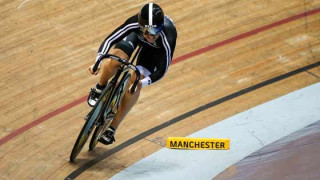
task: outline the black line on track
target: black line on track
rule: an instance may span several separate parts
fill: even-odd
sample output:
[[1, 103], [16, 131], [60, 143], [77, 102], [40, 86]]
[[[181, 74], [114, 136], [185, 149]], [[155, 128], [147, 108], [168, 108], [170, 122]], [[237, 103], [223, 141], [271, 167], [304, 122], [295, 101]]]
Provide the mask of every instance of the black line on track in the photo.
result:
[[320, 66], [320, 61], [317, 62], [298, 69], [292, 71], [270, 79], [249, 87], [221, 98], [190, 111], [161, 124], [148, 130], [143, 132], [136, 136], [105, 152], [94, 159], [88, 162], [79, 168], [74, 171], [65, 178], [66, 180], [73, 179], [77, 177], [82, 173], [94, 165], [106, 158], [127, 147], [148, 136], [169, 126], [174, 124], [184, 119], [222, 103], [240, 96], [258, 89], [268, 85], [282, 80], [300, 73], [316, 67]]

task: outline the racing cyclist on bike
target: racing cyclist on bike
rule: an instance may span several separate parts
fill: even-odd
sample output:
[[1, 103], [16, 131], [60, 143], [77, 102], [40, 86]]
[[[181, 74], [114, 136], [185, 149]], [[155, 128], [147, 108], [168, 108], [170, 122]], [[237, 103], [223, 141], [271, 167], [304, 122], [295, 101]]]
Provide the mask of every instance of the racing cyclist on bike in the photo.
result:
[[[164, 15], [163, 11], [160, 6], [154, 3], [148, 3], [142, 7], [139, 13], [126, 20], [125, 23], [120, 26], [116, 29], [104, 40], [99, 49], [95, 64], [99, 64], [99, 68], [95, 73], [93, 70], [93, 65], [89, 67], [89, 73], [96, 75], [99, 71], [100, 67], [102, 67], [102, 73], [98, 83], [92, 88], [87, 101], [90, 106], [93, 107], [98, 99], [102, 91], [107, 84], [109, 79], [114, 75], [121, 64], [117, 61], [109, 60], [105, 61], [103, 66], [100, 66], [101, 62], [100, 57], [105, 54], [112, 54], [124, 59], [128, 59], [139, 44], [142, 48], [138, 55], [136, 65], [141, 74], [141, 78], [134, 93], [126, 92], [123, 97], [116, 115], [110, 126], [103, 134], [98, 141], [104, 144], [112, 144], [115, 140], [114, 136], [116, 130], [121, 122], [137, 101], [139, 97], [141, 89], [146, 86], [158, 81], [165, 75], [171, 62], [176, 43], [177, 33], [174, 23], [168, 16]], [[131, 79], [131, 86], [135, 79], [134, 74]]]

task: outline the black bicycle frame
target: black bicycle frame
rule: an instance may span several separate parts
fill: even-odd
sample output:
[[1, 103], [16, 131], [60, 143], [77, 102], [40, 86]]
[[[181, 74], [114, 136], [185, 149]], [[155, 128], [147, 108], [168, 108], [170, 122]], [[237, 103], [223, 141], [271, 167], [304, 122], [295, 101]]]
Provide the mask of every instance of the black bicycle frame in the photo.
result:
[[[117, 71], [115, 75], [112, 79], [110, 83], [111, 84], [113, 84], [109, 98], [105, 101], [107, 102], [102, 105], [102, 109], [105, 109], [108, 104], [110, 104], [111, 101], [114, 93], [116, 92], [119, 87], [119, 85], [117, 85], [117, 83], [122, 73], [124, 78], [130, 69], [134, 70], [135, 74], [136, 74], [136, 78], [130, 91], [132, 93], [134, 92], [140, 79], [140, 72], [133, 64], [133, 63], [137, 56], [140, 52], [142, 48], [142, 46], [139, 46], [139, 47], [133, 58], [131, 62], [129, 62], [126, 60], [113, 55], [107, 54], [102, 56], [102, 59], [106, 58], [110, 58], [111, 59], [116, 60], [121, 63], [121, 64]], [[104, 112], [102, 112], [104, 111], [100, 112], [97, 119], [102, 119]]]

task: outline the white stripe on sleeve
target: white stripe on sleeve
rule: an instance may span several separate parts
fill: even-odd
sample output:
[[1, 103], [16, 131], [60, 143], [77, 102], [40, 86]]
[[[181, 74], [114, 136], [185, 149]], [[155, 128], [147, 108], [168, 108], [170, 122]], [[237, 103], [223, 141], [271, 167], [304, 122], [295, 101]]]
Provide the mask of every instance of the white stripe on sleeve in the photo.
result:
[[140, 27], [138, 23], [131, 23], [133, 24], [129, 24], [124, 27], [115, 33], [109, 38], [105, 41], [103, 48], [101, 52], [103, 54], [104, 54], [109, 50], [111, 43], [125, 33], [129, 30], [132, 29]]
[[170, 46], [165, 35], [163, 31], [160, 33], [160, 35], [162, 38], [162, 42], [166, 50], [167, 61], [167, 65], [166, 70], [167, 71], [169, 64], [170, 66], [171, 56], [171, 51]]

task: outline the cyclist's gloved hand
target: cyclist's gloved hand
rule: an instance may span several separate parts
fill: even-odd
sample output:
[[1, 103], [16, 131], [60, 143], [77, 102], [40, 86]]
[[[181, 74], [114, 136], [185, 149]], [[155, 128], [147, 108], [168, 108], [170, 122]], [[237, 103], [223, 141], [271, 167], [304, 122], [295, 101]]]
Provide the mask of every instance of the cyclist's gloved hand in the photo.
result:
[[91, 65], [91, 67], [90, 65], [88, 69], [91, 75], [97, 75], [99, 73], [100, 67], [100, 65], [98, 68], [95, 73], [93, 70], [94, 65]]

